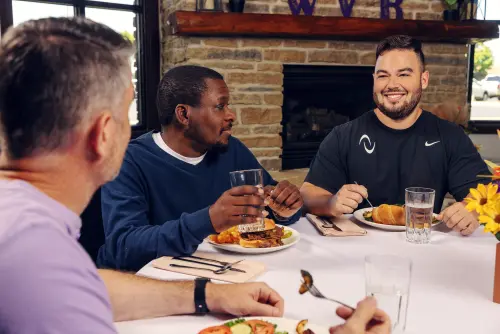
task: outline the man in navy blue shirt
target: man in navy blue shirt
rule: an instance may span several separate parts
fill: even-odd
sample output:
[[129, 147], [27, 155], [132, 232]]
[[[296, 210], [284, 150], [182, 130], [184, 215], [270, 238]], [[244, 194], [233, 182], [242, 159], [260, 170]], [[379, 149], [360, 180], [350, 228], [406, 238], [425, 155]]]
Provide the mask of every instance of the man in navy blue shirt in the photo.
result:
[[[129, 145], [119, 176], [102, 188], [102, 210], [106, 240], [98, 255], [98, 264], [103, 267], [131, 270], [137, 270], [157, 257], [192, 254], [208, 235], [225, 230], [238, 224], [251, 223], [268, 213], [281, 224], [289, 224], [298, 220], [301, 214], [302, 200], [298, 188], [285, 180], [277, 184], [264, 169], [264, 190], [253, 186], [231, 187], [228, 173], [233, 171], [262, 168], [250, 150], [235, 138], [231, 137], [231, 129], [236, 116], [229, 107], [229, 90], [220, 74], [210, 69], [197, 66], [181, 66], [167, 71], [158, 88], [157, 104], [162, 132], [148, 133], [132, 141]], [[279, 208], [278, 212], [265, 208], [268, 193]]]

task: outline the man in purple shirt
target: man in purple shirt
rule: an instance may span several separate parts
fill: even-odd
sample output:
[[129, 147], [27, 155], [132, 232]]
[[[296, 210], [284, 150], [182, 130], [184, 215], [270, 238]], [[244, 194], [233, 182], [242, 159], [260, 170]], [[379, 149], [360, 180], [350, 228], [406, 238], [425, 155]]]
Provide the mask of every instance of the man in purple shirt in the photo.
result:
[[[52, 18], [28, 22], [8, 31], [0, 44], [0, 333], [115, 333], [114, 321], [208, 311], [243, 315], [282, 316], [284, 300], [274, 291], [262, 283], [234, 285], [199, 282], [164, 282], [108, 270], [98, 271], [77, 241], [81, 225], [79, 216], [96, 190], [118, 173], [131, 132], [128, 117], [128, 109], [134, 95], [129, 61], [134, 51], [131, 44], [111, 29], [85, 19]], [[263, 203], [262, 195], [254, 188], [245, 190]]]

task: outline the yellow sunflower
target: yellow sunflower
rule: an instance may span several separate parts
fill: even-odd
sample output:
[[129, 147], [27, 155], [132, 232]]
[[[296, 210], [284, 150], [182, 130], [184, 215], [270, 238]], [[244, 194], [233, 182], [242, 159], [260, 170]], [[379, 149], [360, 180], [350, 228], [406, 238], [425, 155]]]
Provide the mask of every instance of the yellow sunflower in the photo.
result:
[[480, 223], [484, 224], [484, 231], [489, 232], [493, 234], [500, 232], [500, 201], [496, 201], [496, 202], [488, 206], [484, 207], [484, 214], [480, 215], [478, 219]]
[[500, 194], [498, 194], [498, 185], [490, 183], [486, 186], [482, 184], [478, 185], [477, 189], [470, 188], [470, 196], [464, 199], [467, 204], [466, 206], [467, 210], [471, 212], [475, 211], [481, 215], [485, 215], [485, 207], [491, 206], [495, 204], [495, 202], [500, 200]]

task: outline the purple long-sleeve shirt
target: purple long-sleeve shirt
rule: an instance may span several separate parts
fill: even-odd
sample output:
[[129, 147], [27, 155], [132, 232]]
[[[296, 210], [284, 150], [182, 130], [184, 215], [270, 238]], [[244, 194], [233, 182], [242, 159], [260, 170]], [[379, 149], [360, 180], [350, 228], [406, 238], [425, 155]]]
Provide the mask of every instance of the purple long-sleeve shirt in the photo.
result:
[[116, 333], [113, 323], [110, 302], [104, 285], [91, 259], [77, 241], [81, 225], [81, 219], [66, 207], [44, 194], [28, 183], [21, 181], [10, 181], [0, 180], [0, 333], [28, 333], [32, 334], [85, 333]]

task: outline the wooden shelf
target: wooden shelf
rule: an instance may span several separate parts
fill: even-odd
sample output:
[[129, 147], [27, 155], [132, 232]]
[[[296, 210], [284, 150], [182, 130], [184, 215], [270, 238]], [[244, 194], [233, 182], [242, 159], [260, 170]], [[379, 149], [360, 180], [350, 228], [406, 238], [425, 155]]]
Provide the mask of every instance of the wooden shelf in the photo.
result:
[[280, 15], [276, 14], [249, 14], [210, 12], [198, 12], [178, 11], [171, 14], [168, 20], [172, 34], [184, 36], [207, 36], [279, 38], [298, 38], [344, 40], [373, 41], [378, 41], [390, 35], [403, 34], [409, 35], [427, 42], [460, 43], [467, 43], [487, 40], [500, 37], [497, 23], [485, 21], [467, 21], [455, 22], [412, 20], [387, 20], [379, 19], [332, 17]]

